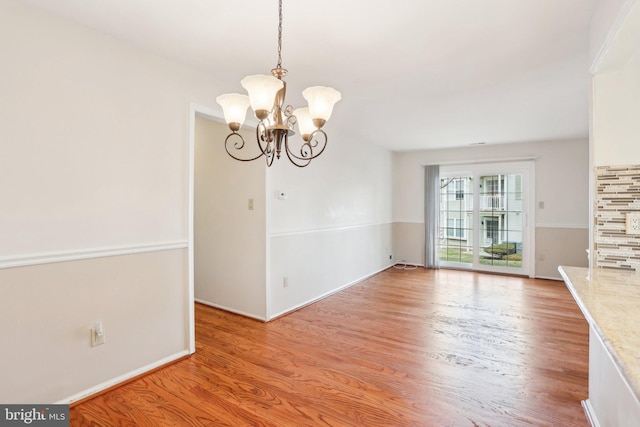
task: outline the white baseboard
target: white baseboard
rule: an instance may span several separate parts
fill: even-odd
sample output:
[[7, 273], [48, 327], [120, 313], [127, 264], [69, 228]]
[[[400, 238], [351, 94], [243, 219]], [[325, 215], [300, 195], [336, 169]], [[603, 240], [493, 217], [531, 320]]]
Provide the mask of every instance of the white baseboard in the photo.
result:
[[339, 287], [335, 289], [320, 295], [307, 301], [297, 305], [278, 313], [272, 314], [267, 321], [271, 321], [277, 318], [314, 303], [330, 296], [367, 279], [383, 271], [388, 269], [394, 265], [390, 264], [374, 272]]
[[204, 300], [195, 297], [194, 301], [198, 303], [219, 309], [251, 318], [264, 322], [268, 321], [265, 318], [249, 313], [239, 310], [231, 308]]
[[537, 275], [533, 277], [537, 279], [553, 280], [556, 281], [562, 281], [564, 280], [560, 277], [559, 277], [541, 276]]
[[586, 416], [589, 422], [592, 427], [600, 427], [600, 425], [598, 421], [592, 406], [591, 405], [589, 399], [581, 401], [581, 403], [583, 408]]
[[81, 400], [101, 392], [126, 381], [148, 372], [179, 359], [190, 354], [188, 350], [184, 350], [173, 355], [167, 357], [148, 365], [109, 380], [69, 397], [53, 403], [57, 404], [70, 404]]

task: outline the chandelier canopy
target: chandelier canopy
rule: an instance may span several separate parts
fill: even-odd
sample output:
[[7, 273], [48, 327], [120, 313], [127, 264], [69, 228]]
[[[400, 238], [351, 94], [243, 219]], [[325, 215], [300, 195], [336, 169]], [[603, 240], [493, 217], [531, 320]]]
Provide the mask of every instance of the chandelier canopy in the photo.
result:
[[[271, 166], [275, 158], [280, 158], [283, 150], [291, 162], [298, 167], [304, 167], [321, 154], [326, 147], [328, 139], [322, 128], [331, 115], [335, 103], [341, 99], [341, 93], [330, 87], [316, 86], [305, 89], [302, 94], [309, 107], [294, 109], [291, 105], [285, 105], [286, 83], [282, 78], [288, 73], [282, 66], [282, 0], [279, 0], [278, 51], [278, 62], [276, 68], [271, 70], [271, 75], [253, 75], [245, 77], [241, 82], [242, 87], [247, 91], [248, 95], [234, 93], [217, 96], [216, 101], [222, 108], [225, 120], [231, 131], [225, 140], [225, 149], [232, 158], [241, 161], [252, 161], [264, 156], [267, 166]], [[250, 105], [259, 122], [256, 128], [256, 139], [259, 153], [254, 157], [239, 157], [234, 154], [242, 151], [245, 146], [244, 138], [238, 132], [245, 120], [247, 109]], [[288, 137], [295, 135], [294, 128], [297, 123], [302, 139], [295, 148]]]

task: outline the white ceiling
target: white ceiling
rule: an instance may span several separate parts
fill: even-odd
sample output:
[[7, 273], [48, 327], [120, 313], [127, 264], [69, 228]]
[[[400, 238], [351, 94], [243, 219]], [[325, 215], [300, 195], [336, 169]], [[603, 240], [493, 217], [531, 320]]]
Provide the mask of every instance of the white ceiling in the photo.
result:
[[[595, 0], [284, 0], [283, 67], [289, 69], [287, 101], [297, 107], [304, 103], [300, 93], [306, 86], [325, 85], [341, 90], [343, 96], [326, 128], [331, 140], [332, 134], [361, 139], [396, 150], [463, 146], [478, 142], [503, 143], [587, 137], [588, 131], [588, 25]], [[221, 93], [242, 91], [239, 81], [248, 74], [267, 74], [277, 63], [277, 0], [23, 0], [137, 45], [207, 71]]]

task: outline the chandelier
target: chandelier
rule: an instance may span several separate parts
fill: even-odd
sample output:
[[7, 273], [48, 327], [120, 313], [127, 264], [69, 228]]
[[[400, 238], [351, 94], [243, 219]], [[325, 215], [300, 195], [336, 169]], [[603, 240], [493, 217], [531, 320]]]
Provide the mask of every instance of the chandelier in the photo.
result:
[[[241, 161], [252, 161], [264, 156], [267, 166], [271, 166], [275, 158], [279, 159], [283, 150], [294, 165], [304, 167], [321, 154], [326, 147], [328, 139], [322, 128], [331, 115], [335, 103], [341, 99], [341, 93], [330, 87], [316, 86], [305, 89], [302, 94], [309, 106], [294, 110], [291, 105], [285, 105], [286, 83], [282, 78], [288, 73], [282, 66], [282, 0], [279, 0], [278, 51], [277, 67], [271, 70], [271, 75], [253, 75], [245, 77], [240, 83], [249, 95], [233, 93], [218, 96], [215, 101], [222, 107], [225, 120], [232, 132], [225, 138], [225, 149], [232, 158]], [[245, 120], [249, 104], [259, 122], [256, 127], [256, 139], [259, 153], [254, 157], [238, 157], [245, 146], [245, 140], [238, 132]], [[289, 137], [295, 135], [294, 128], [296, 124], [303, 140], [297, 143], [291, 143]]]

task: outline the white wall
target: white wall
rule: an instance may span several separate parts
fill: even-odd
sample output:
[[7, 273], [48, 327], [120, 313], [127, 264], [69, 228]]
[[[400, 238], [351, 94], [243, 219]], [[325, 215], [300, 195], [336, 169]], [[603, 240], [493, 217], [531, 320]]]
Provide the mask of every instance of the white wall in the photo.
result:
[[[197, 116], [195, 126], [195, 237], [194, 241], [195, 263], [195, 297], [197, 301], [262, 320], [266, 320], [266, 229], [265, 164], [263, 160], [241, 163], [228, 156], [224, 148], [225, 138], [230, 132], [226, 124]], [[255, 132], [244, 128], [241, 132], [249, 146], [254, 146]], [[253, 209], [249, 210], [249, 199], [253, 199]]]
[[[165, 361], [187, 354], [187, 288], [179, 285], [186, 283], [186, 250], [171, 250], [13, 268], [0, 270], [0, 339], [2, 346], [0, 357], [0, 401], [4, 403], [47, 403], [57, 401], [77, 400], [96, 391], [97, 386], [109, 386], [125, 379], [142, 368], [147, 369]], [[98, 320], [103, 321], [106, 344], [98, 347], [90, 347], [90, 330]]]
[[[270, 317], [276, 316], [312, 301], [368, 276], [390, 265], [392, 202], [392, 155], [387, 150], [331, 133], [331, 121], [326, 128], [329, 138], [329, 144], [324, 153], [305, 168], [299, 169], [284, 159], [275, 162], [268, 172], [269, 233], [270, 237]], [[277, 199], [277, 192], [287, 192], [287, 200]], [[288, 281], [288, 287], [282, 286], [285, 275]], [[334, 115], [339, 120], [339, 104]]]
[[[275, 162], [268, 172], [271, 205], [270, 230], [271, 234], [278, 234], [371, 224], [390, 223], [392, 216], [392, 202], [391, 198], [392, 182], [392, 155], [388, 150], [340, 135], [331, 133], [331, 122], [329, 122], [327, 132], [329, 136], [328, 145], [324, 153], [305, 168], [296, 168], [285, 158]], [[287, 200], [279, 200], [276, 196], [279, 191], [285, 191], [288, 195]], [[339, 111], [333, 115], [339, 116]]]
[[[188, 352], [187, 252], [188, 204], [188, 140], [189, 102], [212, 105], [216, 92], [205, 75], [14, 0], [0, 1], [0, 55], [3, 64], [0, 82], [0, 185], [0, 305], [0, 402], [44, 403], [71, 399], [108, 385], [115, 380]], [[90, 348], [89, 330], [96, 320], [104, 321], [106, 345]], [[49, 264], [62, 258], [69, 261]]]
[[[421, 264], [423, 259], [423, 216], [424, 204], [423, 165], [437, 162], [472, 161], [535, 156], [535, 174], [536, 208], [539, 201], [544, 203], [544, 209], [536, 209], [536, 276], [560, 278], [556, 267], [568, 259], [574, 266], [580, 259], [585, 266], [587, 261], [585, 252], [588, 242], [588, 142], [584, 140], [566, 140], [516, 144], [504, 144], [451, 149], [398, 152], [394, 154], [394, 201], [393, 206], [394, 226], [405, 238], [401, 243], [394, 238], [395, 258]], [[553, 236], [562, 232], [571, 239], [560, 246], [556, 245], [557, 241]]]
[[12, 224], [4, 229], [0, 247], [0, 256], [7, 256], [94, 247], [180, 240], [185, 238], [187, 219], [184, 207], [187, 157], [185, 146], [189, 100], [211, 101], [213, 94], [205, 100], [209, 88], [205, 76], [173, 63], [120, 43], [110, 38], [9, 0], [2, 2], [0, 37], [13, 43], [2, 43], [3, 71], [0, 81], [0, 136], [1, 144], [0, 167], [3, 172], [0, 189], [3, 196], [2, 219]]
[[593, 148], [594, 166], [630, 165], [640, 163], [640, 65], [635, 66], [628, 66], [621, 70], [594, 75], [593, 100], [593, 132], [592, 137], [595, 142]]

